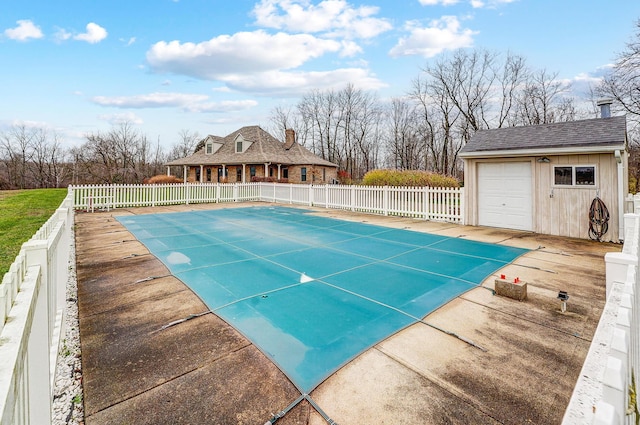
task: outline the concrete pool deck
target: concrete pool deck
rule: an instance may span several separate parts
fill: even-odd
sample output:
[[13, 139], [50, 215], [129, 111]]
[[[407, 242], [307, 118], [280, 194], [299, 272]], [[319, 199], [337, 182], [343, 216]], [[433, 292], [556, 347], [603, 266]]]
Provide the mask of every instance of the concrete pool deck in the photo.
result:
[[[466, 226], [304, 207], [323, 216], [533, 249], [483, 282], [483, 287], [468, 291], [425, 318], [432, 327], [417, 323], [373, 346], [319, 385], [309, 396], [337, 424], [523, 424], [560, 424], [604, 305], [604, 253], [621, 250], [622, 246], [498, 229]], [[246, 204], [207, 204], [113, 210], [109, 212], [76, 214], [76, 249], [85, 413], [85, 424], [263, 424], [301, 395], [285, 375], [247, 339], [211, 313], [162, 330], [163, 325], [206, 310], [206, 305], [112, 217], [125, 215], [269, 205], [264, 203]], [[528, 299], [522, 302], [495, 295], [490, 290], [498, 274], [528, 282]], [[327, 423], [306, 399], [276, 423], [321, 425]], [[570, 295], [565, 314], [557, 297], [559, 289]], [[442, 331], [453, 332], [473, 341], [484, 351]]]

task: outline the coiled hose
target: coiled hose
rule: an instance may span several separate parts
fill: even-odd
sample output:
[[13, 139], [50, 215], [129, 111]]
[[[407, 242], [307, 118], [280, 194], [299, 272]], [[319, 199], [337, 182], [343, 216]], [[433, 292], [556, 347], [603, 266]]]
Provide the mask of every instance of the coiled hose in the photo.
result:
[[591, 204], [589, 212], [589, 237], [593, 240], [601, 241], [602, 236], [608, 231], [608, 224], [610, 217], [609, 211], [603, 201], [599, 197], [595, 197]]

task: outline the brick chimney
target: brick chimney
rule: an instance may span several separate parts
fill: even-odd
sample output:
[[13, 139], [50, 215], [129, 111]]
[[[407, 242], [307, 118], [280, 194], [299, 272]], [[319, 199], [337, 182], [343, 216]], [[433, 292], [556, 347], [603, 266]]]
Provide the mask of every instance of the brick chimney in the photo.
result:
[[287, 151], [288, 150], [292, 147], [295, 142], [295, 132], [294, 130], [289, 128], [285, 130], [285, 143], [284, 147]]

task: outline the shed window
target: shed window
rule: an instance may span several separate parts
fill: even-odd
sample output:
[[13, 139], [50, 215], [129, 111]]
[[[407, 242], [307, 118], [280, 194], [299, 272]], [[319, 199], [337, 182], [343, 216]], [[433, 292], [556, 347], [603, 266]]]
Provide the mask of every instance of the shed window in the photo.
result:
[[554, 166], [554, 185], [561, 186], [595, 186], [596, 183], [595, 178], [595, 166]]
[[306, 167], [302, 167], [301, 170], [301, 181], [307, 181], [307, 171]]

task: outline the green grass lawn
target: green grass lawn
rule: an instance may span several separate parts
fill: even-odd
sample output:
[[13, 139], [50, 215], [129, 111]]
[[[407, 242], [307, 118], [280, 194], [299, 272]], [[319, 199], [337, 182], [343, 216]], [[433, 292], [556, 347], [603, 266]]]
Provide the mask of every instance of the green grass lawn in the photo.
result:
[[59, 206], [67, 194], [67, 189], [36, 189], [30, 190], [0, 191], [0, 280], [8, 270], [20, 250], [21, 245], [30, 239], [35, 233], [49, 218]]

